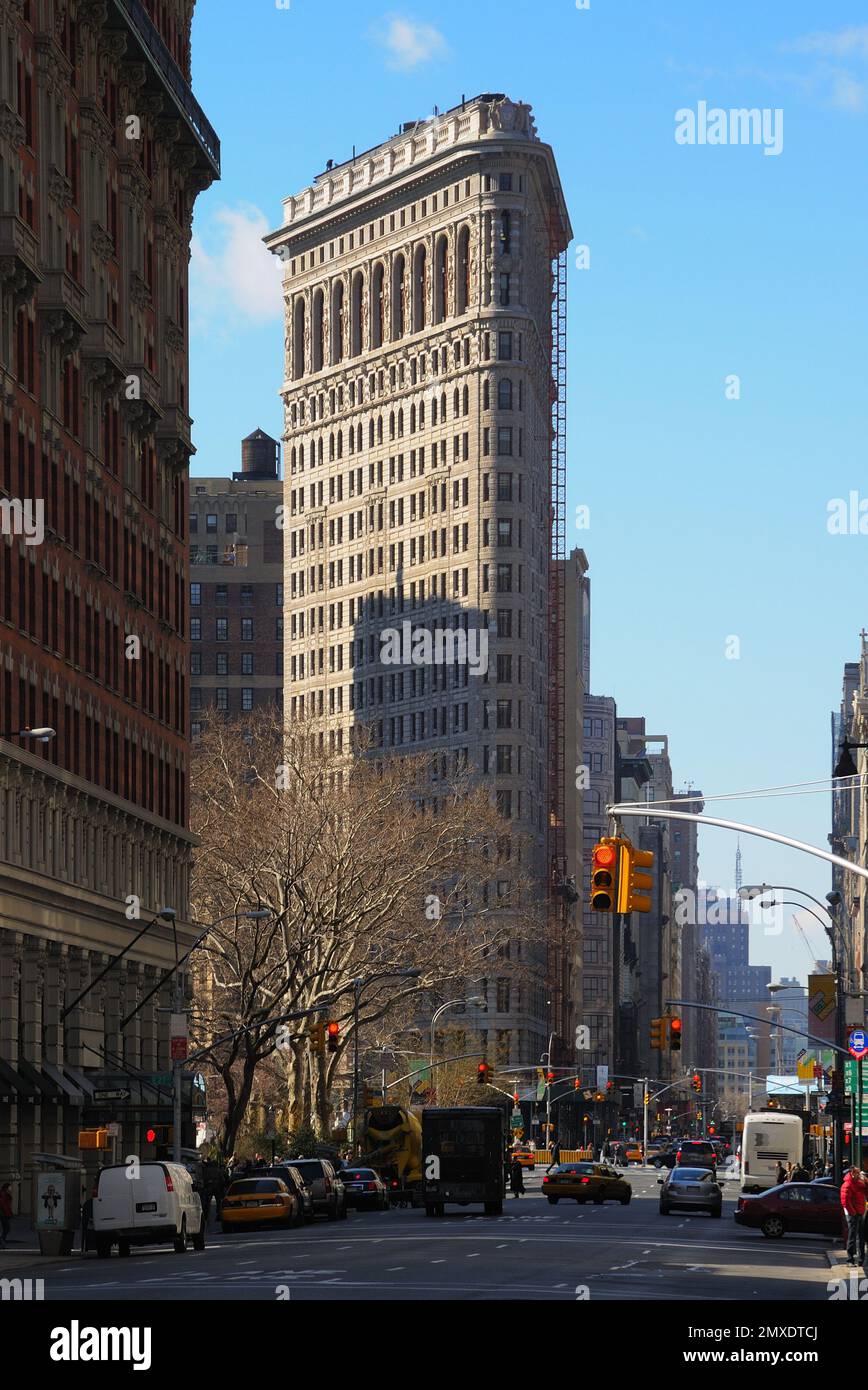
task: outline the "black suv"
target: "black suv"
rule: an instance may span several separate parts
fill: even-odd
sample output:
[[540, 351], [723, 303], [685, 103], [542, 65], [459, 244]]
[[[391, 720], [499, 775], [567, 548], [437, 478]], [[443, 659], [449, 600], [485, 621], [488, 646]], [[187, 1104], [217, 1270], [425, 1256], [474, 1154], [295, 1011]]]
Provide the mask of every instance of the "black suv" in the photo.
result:
[[678, 1146], [676, 1161], [676, 1166], [685, 1166], [699, 1168], [706, 1168], [716, 1172], [717, 1160], [717, 1154], [713, 1145], [709, 1140], [684, 1139]]

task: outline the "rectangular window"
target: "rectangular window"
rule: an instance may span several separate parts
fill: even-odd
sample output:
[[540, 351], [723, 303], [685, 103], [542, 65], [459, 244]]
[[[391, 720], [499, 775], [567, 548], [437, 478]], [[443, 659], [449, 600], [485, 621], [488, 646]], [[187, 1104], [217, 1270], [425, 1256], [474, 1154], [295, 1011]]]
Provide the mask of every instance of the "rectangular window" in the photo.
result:
[[253, 653], [246, 652], [242, 654], [241, 662], [242, 661], [241, 671], [242, 675], [253, 675]]
[[189, 517], [189, 531], [190, 535], [194, 535], [198, 533], [198, 514], [192, 512]]
[[248, 711], [253, 709], [253, 688], [242, 688], [242, 711]]
[[215, 688], [215, 706], [220, 711], [226, 712], [229, 708], [229, 693], [228, 688], [222, 687]]
[[513, 476], [511, 473], [499, 472], [497, 476], [497, 500], [501, 502], [511, 502], [513, 499]]
[[217, 533], [217, 523], [218, 521], [217, 514], [206, 514], [206, 533]]
[[228, 641], [228, 618], [216, 618], [216, 641]]
[[284, 603], [284, 586], [282, 582], [275, 585], [275, 605], [278, 607], [282, 607]]
[[241, 625], [241, 640], [245, 642], [249, 642], [253, 640], [253, 618], [242, 618]]
[[510, 303], [510, 272], [501, 272], [499, 278], [499, 302], [502, 307], [508, 307]]
[[190, 622], [190, 637], [191, 641], [201, 641], [201, 619], [197, 617], [195, 618], [191, 617]]
[[498, 358], [501, 360], [512, 360], [513, 354], [513, 336], [511, 332], [507, 331], [500, 331], [498, 334]]
[[237, 514], [233, 513], [227, 513], [225, 517], [225, 529], [227, 534], [234, 534], [238, 531], [237, 520]]
[[216, 653], [215, 673], [219, 676], [227, 676], [229, 673], [229, 660], [228, 653]]
[[201, 604], [201, 583], [190, 583], [190, 602], [191, 606], [196, 606]]
[[497, 432], [497, 452], [499, 456], [512, 456], [513, 452], [513, 432], [512, 427], [506, 426], [500, 426]]
[[241, 586], [240, 595], [240, 601], [243, 606], [251, 606], [253, 603], [254, 595], [252, 586]]
[[202, 669], [202, 657], [200, 652], [190, 653], [190, 672], [191, 676], [200, 676]]
[[228, 587], [225, 585], [215, 585], [215, 603], [222, 605], [228, 603]]

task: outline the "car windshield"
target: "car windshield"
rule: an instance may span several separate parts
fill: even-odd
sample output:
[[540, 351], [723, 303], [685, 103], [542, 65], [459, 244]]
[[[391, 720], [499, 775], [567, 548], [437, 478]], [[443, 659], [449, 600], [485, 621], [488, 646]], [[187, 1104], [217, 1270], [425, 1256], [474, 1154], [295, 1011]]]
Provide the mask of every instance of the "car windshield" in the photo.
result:
[[282, 1189], [280, 1180], [273, 1178], [241, 1179], [232, 1183], [227, 1195], [231, 1196], [248, 1195], [252, 1193], [277, 1193]]
[[712, 1173], [707, 1169], [702, 1169], [682, 1167], [673, 1171], [670, 1181], [674, 1183], [679, 1183], [687, 1181], [712, 1181]]

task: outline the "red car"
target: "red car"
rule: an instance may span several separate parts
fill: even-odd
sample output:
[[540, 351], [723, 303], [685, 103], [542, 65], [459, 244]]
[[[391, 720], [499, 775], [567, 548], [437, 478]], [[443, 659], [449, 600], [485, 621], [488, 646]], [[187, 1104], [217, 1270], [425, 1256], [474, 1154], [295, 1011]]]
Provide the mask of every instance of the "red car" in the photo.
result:
[[795, 1234], [819, 1234], [841, 1239], [844, 1224], [839, 1192], [834, 1186], [793, 1182], [780, 1185], [756, 1195], [743, 1195], [739, 1197], [734, 1217], [737, 1224], [761, 1229], [767, 1238], [780, 1238], [787, 1232]]

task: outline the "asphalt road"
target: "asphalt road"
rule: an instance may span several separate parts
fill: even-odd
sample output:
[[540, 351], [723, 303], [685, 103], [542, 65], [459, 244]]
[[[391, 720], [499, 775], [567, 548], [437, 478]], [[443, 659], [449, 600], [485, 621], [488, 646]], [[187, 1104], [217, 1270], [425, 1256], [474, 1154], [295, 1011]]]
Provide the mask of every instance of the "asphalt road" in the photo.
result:
[[444, 1219], [428, 1220], [422, 1210], [398, 1209], [384, 1213], [351, 1213], [346, 1223], [318, 1222], [301, 1230], [223, 1235], [211, 1225], [206, 1251], [176, 1255], [170, 1249], [136, 1250], [126, 1259], [73, 1258], [64, 1264], [15, 1270], [45, 1277], [45, 1300], [285, 1300], [596, 1299], [826, 1301], [833, 1241], [817, 1236], [788, 1236], [776, 1242], [735, 1226], [732, 1215], [739, 1184], [728, 1181], [721, 1220], [701, 1214], [658, 1215], [657, 1173], [631, 1168], [632, 1204], [550, 1206], [541, 1195], [541, 1172], [526, 1176], [527, 1194], [517, 1200], [508, 1195], [502, 1218], [486, 1217], [472, 1209], [448, 1208]]

